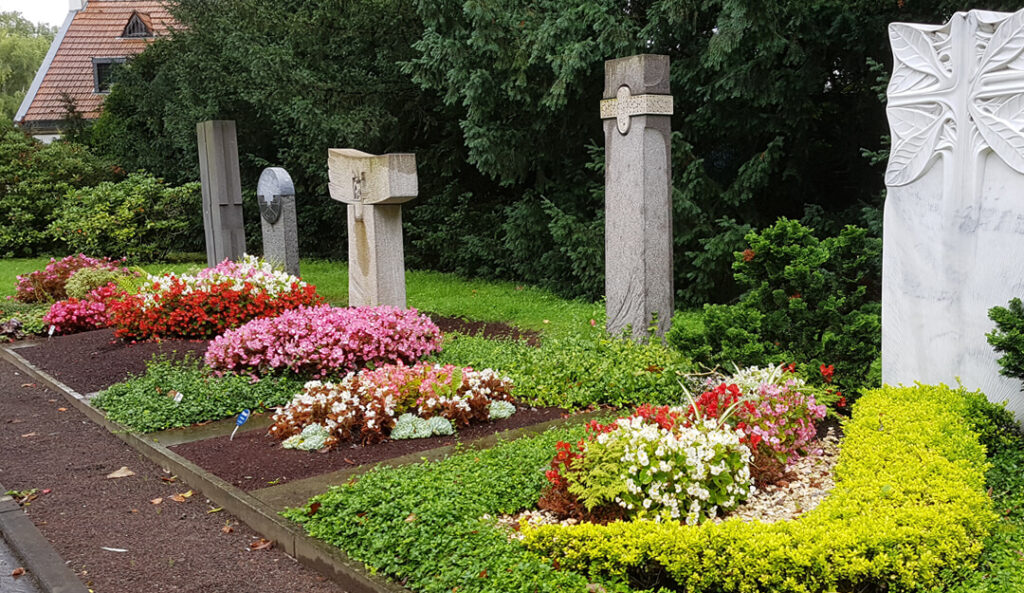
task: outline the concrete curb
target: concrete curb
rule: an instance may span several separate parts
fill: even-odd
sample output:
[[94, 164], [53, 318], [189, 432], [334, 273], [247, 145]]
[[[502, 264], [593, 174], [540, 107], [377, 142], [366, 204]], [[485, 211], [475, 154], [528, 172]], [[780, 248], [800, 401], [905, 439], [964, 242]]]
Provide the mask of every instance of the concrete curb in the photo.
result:
[[[121, 425], [107, 419], [103, 413], [90, 405], [87, 398], [35, 366], [9, 347], [0, 347], [0, 356], [48, 388], [62, 394], [74, 407], [158, 465], [174, 474], [267, 539], [271, 540], [289, 555], [308, 567], [332, 579], [351, 593], [409, 593], [408, 589], [368, 571], [362, 563], [352, 560], [341, 550], [310, 537], [297, 525], [279, 516], [268, 501], [295, 500], [293, 496], [281, 497], [289, 484], [249, 493], [210, 473], [171, 450], [152, 435], [140, 435]], [[492, 435], [466, 443], [468, 447], [491, 446], [501, 439], [512, 439], [541, 431], [560, 422], [556, 420]], [[422, 458], [439, 459], [455, 449], [450, 446], [420, 452], [381, 463], [388, 465], [417, 462]], [[602, 412], [575, 415], [569, 422], [583, 422]], [[343, 471], [350, 477], [369, 471], [372, 466]]]
[[[0, 495], [0, 534], [22, 562], [29, 576], [35, 580], [41, 590], [46, 593], [89, 593], [88, 589], [62, 559], [24, 511], [11, 497]], [[8, 491], [1, 484], [0, 493]]]

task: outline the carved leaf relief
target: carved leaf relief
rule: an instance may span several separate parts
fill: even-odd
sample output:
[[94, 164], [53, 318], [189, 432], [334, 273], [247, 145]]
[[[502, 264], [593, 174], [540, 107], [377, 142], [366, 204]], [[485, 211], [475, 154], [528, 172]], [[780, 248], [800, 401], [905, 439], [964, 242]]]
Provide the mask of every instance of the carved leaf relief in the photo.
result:
[[[945, 118], [931, 115], [912, 109], [904, 109], [900, 111], [912, 112], [911, 117], [915, 119], [925, 117], [929, 118], [925, 126], [917, 128], [915, 133], [895, 140], [891, 153], [886, 175], [886, 184], [890, 186], [900, 186], [908, 184], [920, 177], [937, 154], [937, 147]], [[898, 110], [893, 108], [890, 112], [891, 121], [895, 122], [897, 118], [891, 113]], [[918, 119], [919, 123], [925, 123], [924, 119]]]
[[1019, 130], [1009, 125], [1007, 121], [1000, 118], [989, 112], [979, 109], [976, 105], [972, 105], [971, 110], [980, 133], [990, 148], [1008, 165], [1019, 172], [1024, 173], [1024, 137]]
[[900, 23], [890, 24], [890, 37], [894, 56], [896, 61], [912, 69], [938, 79], [946, 75], [939, 63], [931, 41], [925, 33], [912, 26]]
[[980, 73], [991, 72], [1009, 64], [1017, 59], [1024, 48], [1024, 11], [1018, 11], [1001, 23], [995, 31], [981, 59]]

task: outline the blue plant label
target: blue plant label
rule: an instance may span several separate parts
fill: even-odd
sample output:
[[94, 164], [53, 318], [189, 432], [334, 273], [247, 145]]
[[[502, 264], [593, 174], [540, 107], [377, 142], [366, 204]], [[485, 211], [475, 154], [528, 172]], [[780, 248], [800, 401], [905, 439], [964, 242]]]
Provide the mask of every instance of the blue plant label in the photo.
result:
[[236, 426], [240, 427], [247, 421], [250, 415], [250, 410], [244, 409], [238, 416], [236, 422]]

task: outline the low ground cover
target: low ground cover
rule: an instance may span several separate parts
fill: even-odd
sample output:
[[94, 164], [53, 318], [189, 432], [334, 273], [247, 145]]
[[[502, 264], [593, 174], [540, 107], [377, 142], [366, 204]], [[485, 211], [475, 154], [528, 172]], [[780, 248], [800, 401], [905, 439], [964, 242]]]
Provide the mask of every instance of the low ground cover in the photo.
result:
[[148, 364], [146, 373], [110, 387], [92, 400], [92, 405], [106, 412], [109, 418], [134, 430], [148, 432], [192, 425], [197, 423], [231, 416], [244, 409], [255, 411], [267, 410], [288, 403], [302, 388], [302, 381], [285, 378], [268, 378], [253, 384], [247, 377], [235, 376], [216, 377], [206, 369], [198, 358], [191, 357], [179, 362], [164, 358], [156, 358]]

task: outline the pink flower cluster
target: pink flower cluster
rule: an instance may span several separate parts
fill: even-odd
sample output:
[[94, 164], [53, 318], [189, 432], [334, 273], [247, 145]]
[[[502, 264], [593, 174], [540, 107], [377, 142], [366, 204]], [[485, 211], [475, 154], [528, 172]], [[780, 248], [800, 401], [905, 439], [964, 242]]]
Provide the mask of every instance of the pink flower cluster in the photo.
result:
[[738, 413], [746, 425], [745, 432], [759, 436], [762, 447], [767, 447], [774, 451], [780, 463], [787, 464], [796, 454], [805, 453], [805, 446], [816, 437], [816, 430], [814, 423], [824, 418], [826, 414], [826, 406], [817, 404], [813, 395], [805, 394], [788, 385], [781, 385], [773, 383], [764, 383], [759, 385], [752, 401], [752, 409], [746, 408]]
[[337, 308], [324, 305], [313, 307], [300, 307], [283, 313], [276, 317], [255, 319], [214, 339], [210, 344], [205, 356], [206, 364], [219, 373], [228, 371], [257, 377], [269, 373], [289, 371], [300, 376], [317, 378], [349, 372], [368, 364], [378, 366], [399, 361], [411, 364], [423, 356], [441, 350], [441, 332], [429, 317], [419, 314], [415, 309], [403, 310], [388, 306], [353, 308]]
[[43, 322], [54, 327], [54, 334], [67, 334], [103, 328], [109, 325], [108, 307], [110, 302], [121, 298], [126, 294], [119, 289], [114, 282], [89, 292], [87, 298], [81, 299], [72, 298], [54, 303], [43, 318]]
[[423, 418], [439, 416], [450, 420], [454, 426], [465, 426], [474, 421], [488, 421], [490, 403], [497, 401], [513, 402], [511, 381], [491, 369], [477, 370], [421, 363], [411, 366], [387, 364], [373, 370], [365, 369], [357, 373], [350, 373], [337, 383], [314, 381], [307, 382], [303, 391], [274, 415], [270, 434], [282, 440], [302, 432], [303, 428], [313, 423], [323, 425], [331, 433], [326, 445], [331, 446], [341, 441], [356, 440], [366, 443], [379, 442], [389, 435], [398, 415], [412, 410]]
[[44, 302], [63, 299], [67, 297], [65, 287], [68, 280], [76, 271], [85, 268], [97, 268], [121, 271], [127, 274], [128, 270], [119, 265], [125, 260], [111, 260], [107, 258], [99, 259], [80, 254], [65, 257], [60, 260], [50, 259], [50, 263], [42, 270], [38, 270], [26, 275], [18, 275], [16, 289], [15, 300], [28, 303], [35, 302]]

